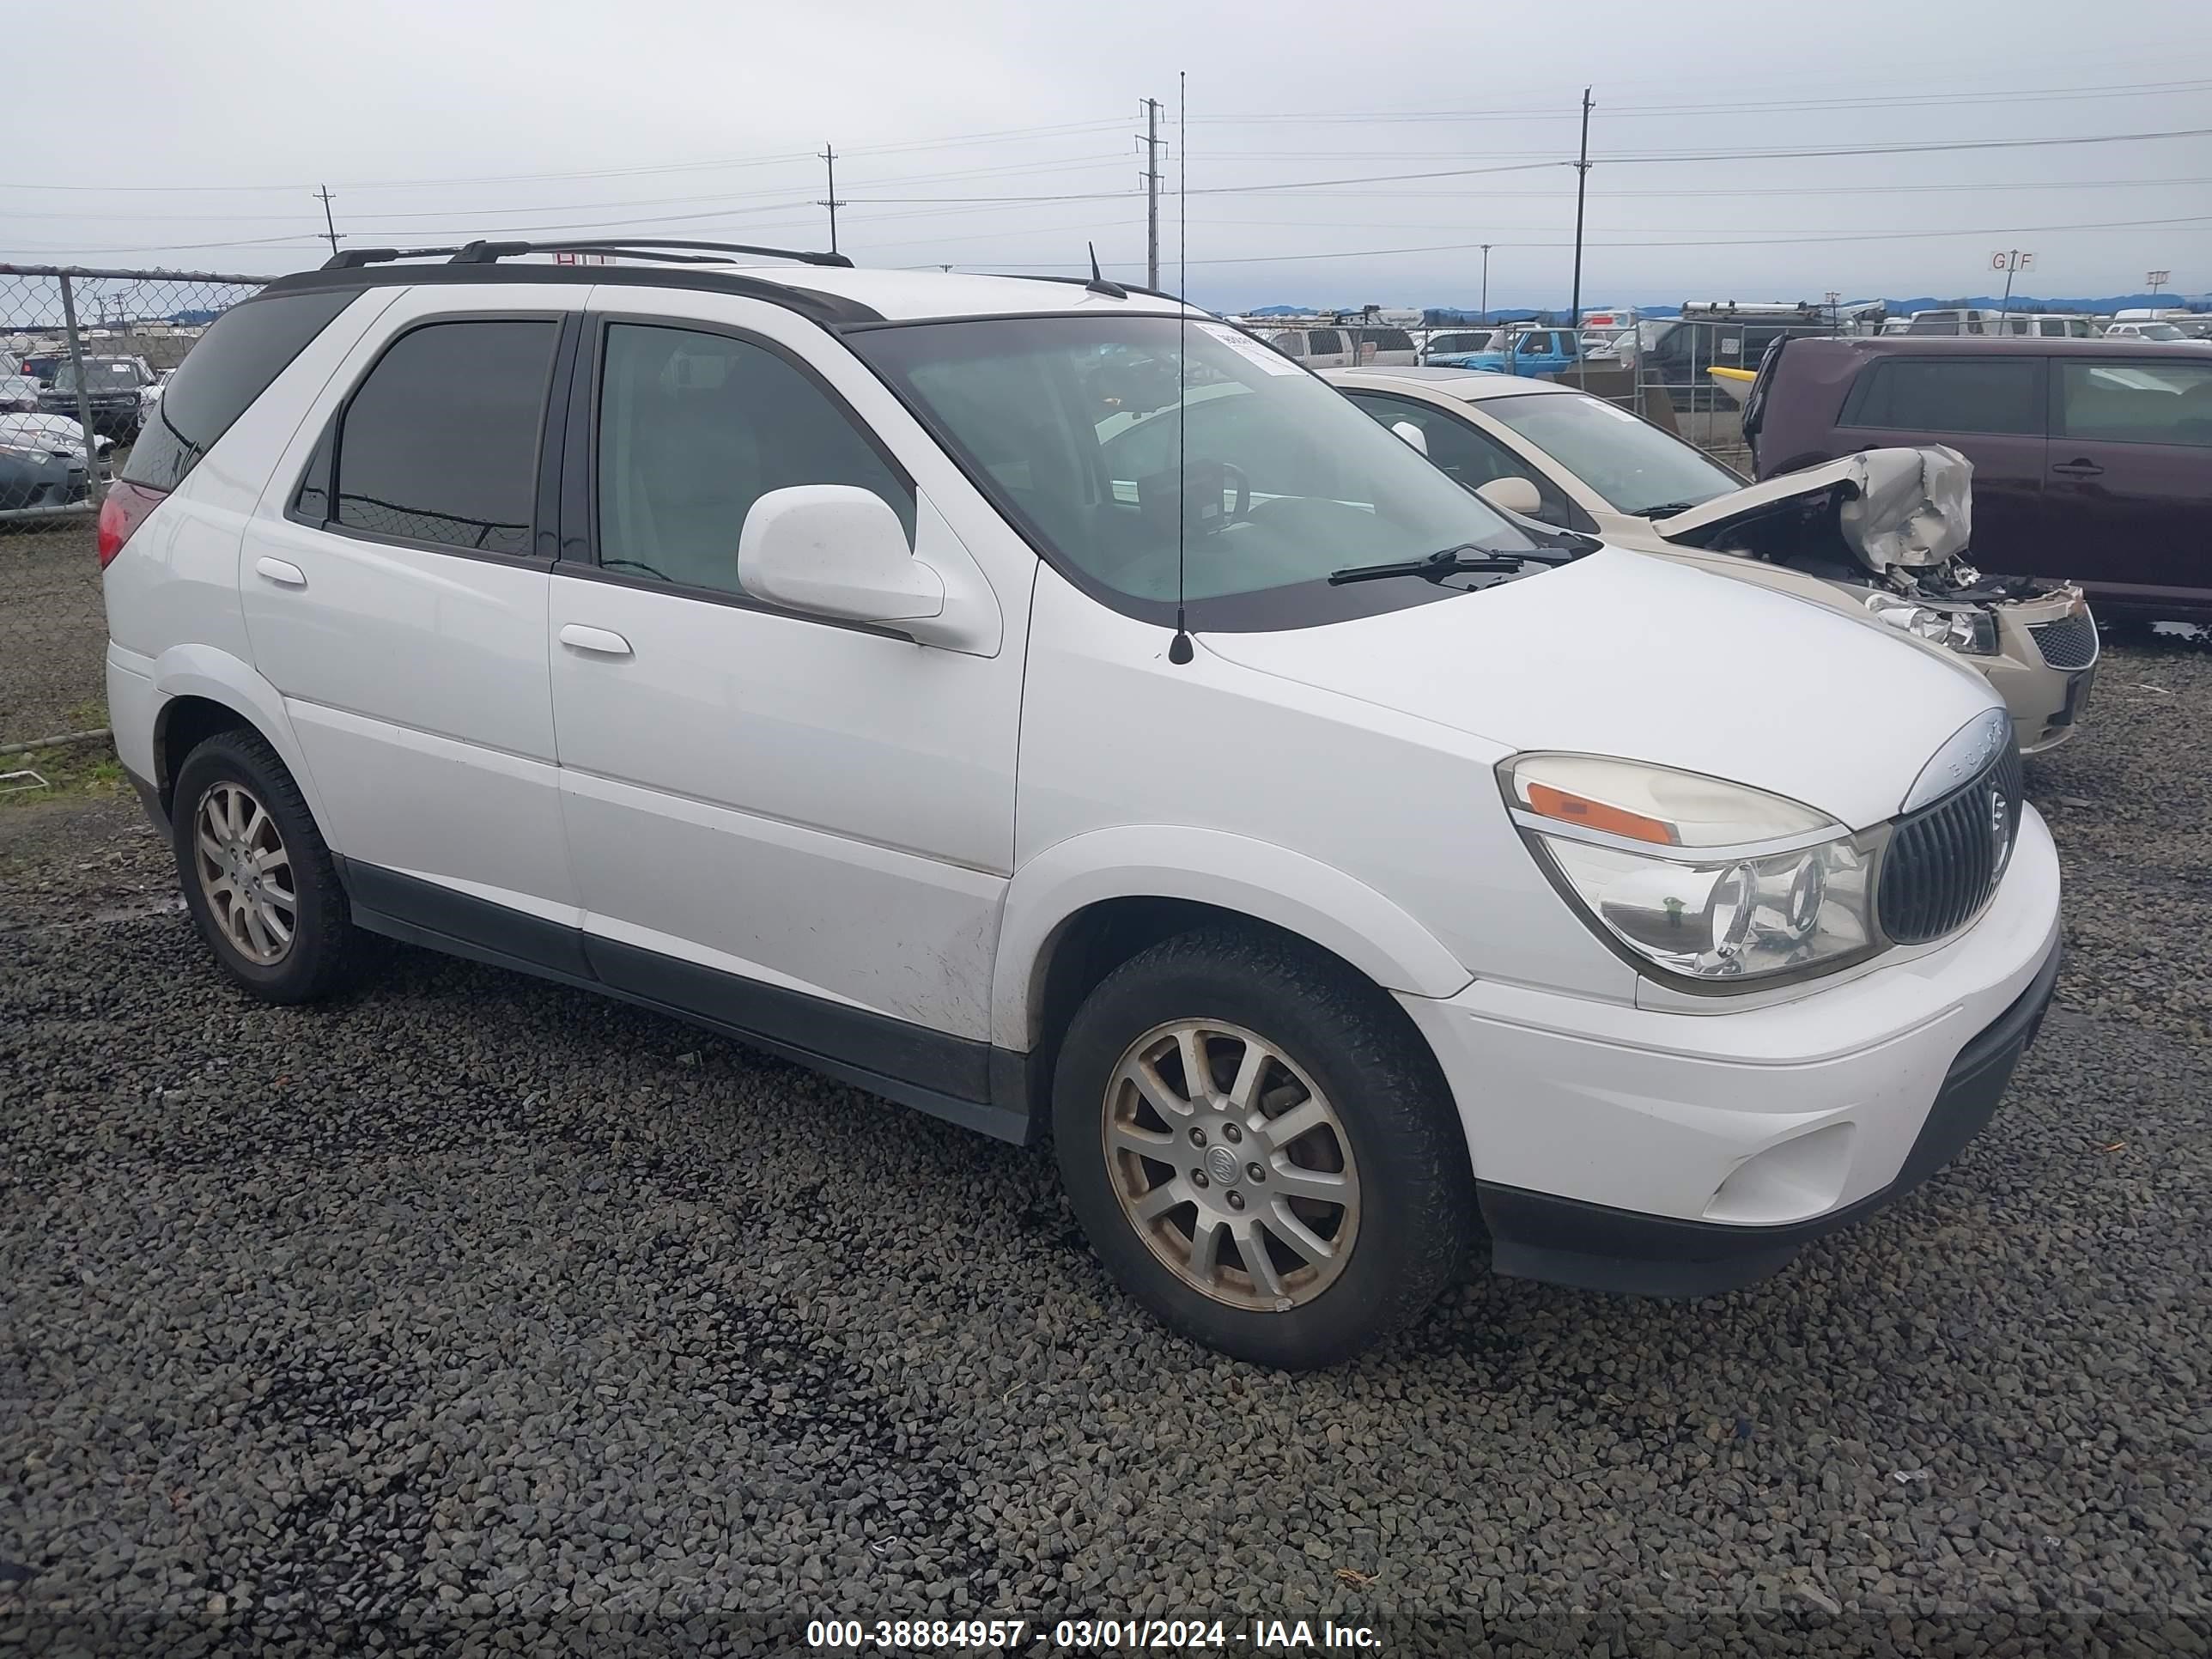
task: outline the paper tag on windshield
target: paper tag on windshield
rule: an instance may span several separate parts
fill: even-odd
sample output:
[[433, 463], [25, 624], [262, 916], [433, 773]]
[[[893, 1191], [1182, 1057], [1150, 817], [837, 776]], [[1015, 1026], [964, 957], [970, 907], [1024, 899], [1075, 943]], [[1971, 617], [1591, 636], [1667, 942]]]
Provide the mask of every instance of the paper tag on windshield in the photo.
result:
[[1266, 345], [1224, 325], [1201, 322], [1196, 327], [1270, 374], [1297, 374], [1302, 373], [1297, 367]]
[[1600, 408], [1616, 418], [1633, 423], [1639, 421], [1640, 417], [1634, 413], [1603, 399], [1595, 399]]

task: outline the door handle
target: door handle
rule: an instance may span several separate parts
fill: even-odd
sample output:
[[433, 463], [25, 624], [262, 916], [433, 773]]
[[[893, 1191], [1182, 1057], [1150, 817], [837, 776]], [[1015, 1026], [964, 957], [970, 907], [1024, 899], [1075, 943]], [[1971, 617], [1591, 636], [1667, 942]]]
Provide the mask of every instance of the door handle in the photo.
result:
[[630, 644], [623, 636], [613, 631], [585, 625], [570, 623], [561, 627], [557, 636], [562, 643], [576, 649], [605, 656], [627, 657], [633, 654]]
[[2084, 458], [2069, 462], [2054, 464], [2050, 470], [2055, 473], [2073, 477], [2093, 477], [2101, 476], [2105, 470], [2100, 465]]
[[304, 572], [294, 563], [264, 556], [257, 561], [256, 570], [259, 575], [278, 585], [289, 587], [305, 587], [307, 580]]

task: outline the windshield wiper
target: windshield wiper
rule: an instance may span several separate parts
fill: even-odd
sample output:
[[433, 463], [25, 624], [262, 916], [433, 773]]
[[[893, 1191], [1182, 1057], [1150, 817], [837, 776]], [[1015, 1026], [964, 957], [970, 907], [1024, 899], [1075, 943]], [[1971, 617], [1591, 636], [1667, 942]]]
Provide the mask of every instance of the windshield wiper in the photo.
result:
[[1704, 504], [1701, 501], [1678, 501], [1651, 505], [1642, 508], [1638, 516], [1655, 519], [1674, 515]]
[[1326, 578], [1333, 585], [1406, 576], [1419, 577], [1433, 581], [1458, 574], [1507, 574], [1518, 571], [1524, 564], [1565, 562], [1533, 552], [1501, 555], [1486, 552], [1472, 544], [1445, 549], [1415, 560], [1385, 562], [1338, 569]]

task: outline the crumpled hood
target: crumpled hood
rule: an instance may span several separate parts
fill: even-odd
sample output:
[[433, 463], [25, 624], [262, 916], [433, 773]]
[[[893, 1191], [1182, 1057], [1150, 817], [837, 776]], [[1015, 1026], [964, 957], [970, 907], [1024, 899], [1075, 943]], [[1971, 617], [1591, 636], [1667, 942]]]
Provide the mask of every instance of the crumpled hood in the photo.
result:
[[1739, 781], [1807, 804], [1857, 830], [1893, 816], [1929, 757], [1967, 721], [2000, 702], [1972, 669], [1914, 647], [1878, 625], [1765, 587], [1639, 553], [1608, 548], [1568, 566], [1449, 599], [1332, 625], [1279, 632], [1200, 634], [1203, 647], [1234, 664], [1433, 720], [1515, 750], [1560, 750], [1642, 760]]
[[1717, 550], [1743, 546], [1762, 520], [1802, 516], [1808, 507], [1835, 506], [1835, 529], [1846, 550], [1877, 576], [1894, 568], [1921, 569], [1940, 565], [1962, 553], [1970, 542], [1972, 463], [1960, 451], [1943, 446], [1873, 448], [1732, 492], [1654, 523], [1658, 534], [1677, 545]]
[[[0, 415], [0, 441], [82, 459], [85, 455], [84, 431], [76, 419], [58, 415], [12, 412]], [[97, 448], [103, 453], [112, 447], [112, 440], [103, 435], [97, 440]]]

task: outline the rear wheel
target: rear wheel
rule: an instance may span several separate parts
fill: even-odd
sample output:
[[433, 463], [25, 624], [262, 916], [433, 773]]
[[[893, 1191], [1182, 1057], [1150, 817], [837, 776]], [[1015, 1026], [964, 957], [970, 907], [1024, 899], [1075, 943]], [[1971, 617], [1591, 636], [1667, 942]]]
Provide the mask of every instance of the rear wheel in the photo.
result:
[[227, 973], [250, 993], [268, 1001], [294, 1003], [317, 1000], [339, 987], [350, 968], [357, 938], [332, 859], [288, 769], [263, 738], [250, 731], [233, 730], [211, 736], [192, 750], [179, 770], [172, 811], [173, 842], [186, 903], [198, 930]]
[[1071, 1200], [1098, 1255], [1125, 1288], [1177, 1330], [1203, 1344], [1258, 1363], [1298, 1370], [1340, 1361], [1417, 1316], [1462, 1269], [1474, 1221], [1472, 1184], [1458, 1119], [1431, 1057], [1382, 993], [1334, 957], [1258, 929], [1219, 928], [1173, 938], [1131, 958], [1091, 993], [1070, 1024], [1054, 1075], [1056, 1153]]

